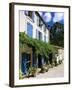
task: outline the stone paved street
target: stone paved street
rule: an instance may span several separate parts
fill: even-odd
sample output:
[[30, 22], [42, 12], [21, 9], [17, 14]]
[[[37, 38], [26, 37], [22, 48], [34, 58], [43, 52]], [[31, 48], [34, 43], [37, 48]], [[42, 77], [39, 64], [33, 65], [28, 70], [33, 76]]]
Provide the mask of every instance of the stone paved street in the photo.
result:
[[58, 67], [50, 68], [48, 72], [43, 73], [39, 73], [36, 77], [30, 77], [33, 78], [38, 78], [36, 79], [43, 78], [50, 78], [63, 77], [64, 75], [64, 64], [59, 64], [61, 65], [56, 66]]

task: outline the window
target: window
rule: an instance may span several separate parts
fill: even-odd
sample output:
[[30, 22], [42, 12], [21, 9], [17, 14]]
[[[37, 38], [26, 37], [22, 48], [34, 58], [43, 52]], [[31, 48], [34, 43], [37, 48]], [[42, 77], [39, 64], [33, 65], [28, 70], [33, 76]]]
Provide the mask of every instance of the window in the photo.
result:
[[46, 43], [46, 35], [44, 35], [44, 40]]
[[37, 26], [39, 26], [39, 17], [37, 15]]
[[41, 29], [43, 24], [40, 18], [39, 20], [39, 26]]
[[38, 30], [36, 28], [36, 39], [38, 39]]
[[39, 16], [37, 16], [37, 27], [38, 25], [41, 29], [43, 24]]
[[39, 30], [38, 35], [38, 39], [41, 40], [42, 40], [42, 34]]
[[33, 36], [33, 26], [29, 23], [27, 23], [27, 35], [31, 37]]
[[32, 18], [32, 14], [33, 12], [32, 11], [28, 11], [28, 15], [31, 19]]
[[29, 16], [33, 21], [34, 19], [34, 15], [33, 11], [25, 11], [25, 15]]
[[46, 26], [44, 24], [44, 33], [46, 33]]
[[46, 31], [46, 27], [44, 25], [44, 31]]

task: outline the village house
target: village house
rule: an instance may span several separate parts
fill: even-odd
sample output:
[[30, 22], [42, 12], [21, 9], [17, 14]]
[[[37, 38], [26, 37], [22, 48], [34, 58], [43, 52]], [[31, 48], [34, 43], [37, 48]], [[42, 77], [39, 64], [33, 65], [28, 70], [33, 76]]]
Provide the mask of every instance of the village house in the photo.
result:
[[[49, 66], [50, 67], [57, 66], [57, 65], [62, 63], [64, 59], [64, 51], [62, 47], [52, 45], [54, 46], [48, 49], [52, 50], [52, 53], [50, 50], [48, 53], [44, 54], [43, 53], [45, 52], [43, 52], [41, 48], [41, 52], [41, 53], [37, 54], [37, 56], [34, 48], [37, 46], [35, 45], [34, 45], [35, 47], [29, 46], [31, 45], [25, 44], [24, 44], [22, 48], [19, 49], [19, 59], [20, 71], [23, 75], [24, 77], [24, 75], [27, 76], [29, 71], [29, 73], [32, 72], [32, 69], [29, 68], [33, 67], [33, 73], [35, 73], [35, 69], [42, 71], [40, 72], [44, 72], [48, 71]], [[19, 11], [19, 27], [20, 33], [25, 33], [26, 37], [27, 35], [29, 39], [30, 38], [35, 41], [36, 40], [38, 40], [37, 44], [38, 42], [41, 46], [41, 40], [43, 43], [44, 47], [47, 47], [47, 50], [49, 46], [44, 46], [46, 45], [45, 43], [49, 44], [50, 38], [50, 32], [47, 25], [42, 17], [43, 16], [40, 16], [39, 12], [35, 11], [26, 11], [23, 10]], [[55, 50], [57, 52], [54, 52], [54, 49], [57, 49], [57, 51]], [[46, 51], [45, 48], [43, 50]], [[43, 55], [40, 54], [42, 53], [43, 54]], [[53, 50], [51, 49], [54, 48]], [[38, 47], [40, 48], [42, 47]], [[47, 56], [45, 55], [47, 54]]]
[[[19, 11], [19, 14], [20, 26], [19, 25], [20, 32], [25, 32], [28, 36], [34, 38], [32, 39], [37, 39], [43, 41], [43, 42], [47, 42], [48, 44], [49, 40], [49, 36], [50, 37], [48, 28], [45, 22], [38, 12], [34, 11], [36, 12], [30, 11]], [[23, 74], [27, 74], [29, 67], [31, 66], [40, 68], [43, 63], [44, 65], [44, 61], [45, 61], [43, 56], [41, 56], [39, 55], [37, 59], [38, 60], [34, 60], [35, 56], [34, 58], [34, 53], [32, 49], [33, 48], [31, 48], [27, 46], [25, 46], [25, 48], [20, 49], [20, 53], [19, 51], [20, 55], [19, 53], [20, 57], [20, 60], [21, 70]]]

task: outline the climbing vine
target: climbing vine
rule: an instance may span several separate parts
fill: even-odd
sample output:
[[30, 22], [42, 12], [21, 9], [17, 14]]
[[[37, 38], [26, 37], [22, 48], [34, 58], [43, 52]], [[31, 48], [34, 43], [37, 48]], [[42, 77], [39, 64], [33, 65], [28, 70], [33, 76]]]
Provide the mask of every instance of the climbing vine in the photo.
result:
[[28, 46], [33, 48], [34, 49], [36, 54], [38, 55], [39, 54], [45, 56], [47, 58], [49, 57], [47, 56], [51, 53], [57, 53], [57, 48], [56, 48], [52, 45], [49, 43], [44, 42], [40, 40], [34, 39], [30, 37], [23, 32], [20, 32], [19, 35], [19, 42], [20, 48], [24, 47], [24, 45], [28, 45]]

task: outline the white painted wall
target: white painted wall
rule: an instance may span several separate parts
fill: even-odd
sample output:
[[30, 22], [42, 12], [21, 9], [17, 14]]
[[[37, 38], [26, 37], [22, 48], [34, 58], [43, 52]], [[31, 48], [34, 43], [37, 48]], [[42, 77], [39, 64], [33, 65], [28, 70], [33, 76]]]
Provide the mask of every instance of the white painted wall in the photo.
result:
[[21, 32], [25, 32], [26, 30], [26, 17], [24, 15], [24, 11], [20, 11], [19, 15], [20, 19], [19, 18], [20, 22], [20, 29], [19, 27], [20, 31]]
[[44, 33], [44, 29], [43, 25], [41, 30], [41, 28], [37, 26], [37, 17], [35, 13], [34, 14], [34, 21], [35, 19], [34, 23], [29, 17], [24, 14], [24, 11], [20, 11], [20, 32], [25, 32], [27, 35], [27, 23], [29, 22], [33, 27], [33, 38], [36, 38], [36, 30], [40, 31], [42, 34], [42, 39], [44, 42], [44, 35], [46, 35], [46, 42], [49, 42], [49, 31], [50, 30], [46, 29], [46, 33]]
[[63, 63], [64, 59], [64, 49], [58, 49], [58, 54], [55, 55], [57, 62], [58, 63], [61, 59]]

